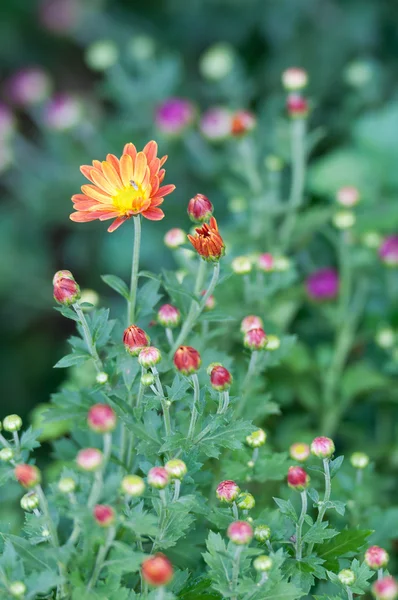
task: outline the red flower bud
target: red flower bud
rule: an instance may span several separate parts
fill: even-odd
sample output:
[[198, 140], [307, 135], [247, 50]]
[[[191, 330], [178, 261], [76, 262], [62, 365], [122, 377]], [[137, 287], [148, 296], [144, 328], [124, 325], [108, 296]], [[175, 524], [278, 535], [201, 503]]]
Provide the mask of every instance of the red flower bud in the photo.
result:
[[377, 600], [395, 600], [398, 596], [398, 583], [394, 578], [390, 576], [386, 576], [379, 580], [374, 583], [372, 587], [372, 592]]
[[311, 445], [311, 453], [315, 456], [322, 458], [330, 458], [333, 454], [335, 450], [335, 446], [333, 441], [329, 438], [321, 436], [314, 439]]
[[244, 110], [239, 110], [234, 113], [232, 117], [231, 131], [231, 135], [236, 136], [240, 136], [250, 132], [255, 128], [256, 124], [256, 120], [253, 114], [248, 111]]
[[210, 376], [210, 381], [213, 388], [217, 391], [224, 391], [229, 389], [232, 383], [232, 376], [226, 368], [222, 366], [215, 366], [212, 370]]
[[169, 475], [167, 471], [164, 467], [154, 467], [149, 470], [147, 478], [148, 484], [153, 487], [157, 489], [164, 489], [168, 485], [169, 481]]
[[193, 222], [201, 223], [207, 221], [212, 216], [213, 212], [213, 205], [207, 197], [202, 194], [196, 194], [189, 202], [187, 211], [190, 218]]
[[250, 524], [246, 521], [235, 521], [229, 525], [227, 532], [228, 537], [234, 544], [241, 545], [249, 544], [253, 537], [253, 530]]
[[[205, 305], [205, 310], [210, 311], [208, 310], [212, 310], [215, 308], [216, 302], [215, 297], [212, 295], [210, 295], [207, 299]], [[205, 296], [207, 292], [207, 290], [203, 290], [201, 293], [201, 296]]]
[[201, 358], [199, 352], [193, 348], [188, 346], [180, 346], [176, 352], [174, 356], [174, 364], [177, 369], [184, 375], [189, 375], [195, 373], [199, 368], [201, 364]]
[[290, 117], [295, 118], [304, 118], [308, 115], [309, 109], [307, 100], [299, 94], [295, 93], [290, 93], [287, 98], [287, 110]]
[[143, 348], [148, 346], [150, 342], [149, 336], [141, 329], [135, 325], [131, 325], [124, 331], [123, 340], [124, 345], [127, 351], [133, 356], [137, 356]]
[[14, 468], [14, 473], [17, 480], [23, 487], [28, 488], [32, 488], [39, 484], [41, 480], [41, 474], [38, 468], [32, 465], [28, 464], [19, 464]]
[[263, 328], [263, 321], [260, 317], [253, 315], [249, 315], [242, 320], [240, 329], [242, 333], [245, 333], [250, 330], [253, 329]]
[[163, 586], [170, 582], [173, 577], [173, 568], [171, 563], [165, 555], [159, 553], [143, 561], [141, 568], [143, 578], [150, 584], [154, 586]]
[[159, 308], [157, 315], [157, 319], [160, 324], [165, 327], [172, 328], [178, 326], [181, 317], [180, 312], [177, 308], [169, 304], [165, 304]]
[[238, 496], [240, 492], [240, 488], [234, 481], [230, 480], [223, 481], [217, 486], [216, 493], [217, 498], [222, 502], [231, 503], [235, 501]]
[[61, 305], [68, 306], [76, 302], [80, 297], [80, 287], [76, 282], [71, 272], [67, 270], [61, 270], [56, 273], [53, 278], [53, 295], [55, 300]]
[[386, 566], [389, 560], [389, 556], [385, 549], [375, 545], [368, 548], [365, 554], [365, 564], [372, 569], [377, 570]]
[[80, 468], [86, 471], [94, 471], [98, 469], [102, 463], [103, 455], [101, 451], [95, 448], [87, 448], [79, 451], [76, 458], [76, 462]]
[[254, 329], [251, 329], [245, 333], [244, 338], [244, 346], [249, 349], [253, 351], [261, 350], [265, 348], [267, 344], [267, 336], [262, 328], [258, 328]]
[[291, 466], [288, 471], [287, 480], [289, 487], [298, 491], [302, 491], [308, 487], [310, 481], [310, 477], [302, 467], [296, 466]]
[[103, 404], [94, 404], [90, 409], [88, 413], [87, 423], [90, 429], [96, 432], [101, 433], [105, 433], [113, 431], [115, 429], [117, 420], [116, 415], [114, 411], [109, 405]]
[[196, 233], [194, 236], [190, 235], [187, 236], [189, 240], [197, 252], [204, 260], [216, 262], [225, 254], [225, 244], [218, 230], [218, 226], [215, 218], [211, 216], [209, 224], [204, 223], [201, 228], [196, 228]]
[[99, 526], [104, 527], [108, 527], [114, 523], [115, 519], [115, 511], [111, 506], [107, 505], [96, 505], [93, 510], [93, 514], [96, 521]]

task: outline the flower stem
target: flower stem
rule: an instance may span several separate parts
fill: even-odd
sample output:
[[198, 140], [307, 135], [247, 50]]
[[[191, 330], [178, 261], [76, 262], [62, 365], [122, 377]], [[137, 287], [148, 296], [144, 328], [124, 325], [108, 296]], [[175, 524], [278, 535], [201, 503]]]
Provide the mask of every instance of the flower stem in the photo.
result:
[[[328, 458], [324, 458], [323, 461], [324, 469], [325, 487], [325, 491], [323, 500], [319, 508], [318, 516], [316, 522], [318, 523], [322, 522], [324, 516], [327, 509], [327, 503], [329, 502], [331, 494], [331, 479], [329, 463], [330, 462]], [[311, 554], [314, 546], [314, 542], [309, 546], [308, 555]]]
[[193, 439], [196, 423], [198, 416], [198, 412], [197, 407], [199, 403], [200, 395], [200, 390], [199, 381], [197, 375], [193, 374], [191, 377], [193, 383], [194, 391], [194, 396], [192, 408], [191, 419], [187, 436], [188, 441]]
[[173, 502], [175, 502], [178, 500], [180, 492], [181, 485], [181, 481], [178, 479], [174, 479], [174, 489]]
[[98, 373], [103, 371], [103, 365], [101, 359], [100, 359], [88, 325], [87, 321], [83, 312], [79, 304], [75, 303], [73, 307], [79, 319], [79, 322], [81, 326], [83, 331], [83, 335], [86, 345], [88, 351], [94, 363], [96, 369]]
[[353, 600], [353, 594], [349, 587], [346, 587], [347, 596], [348, 600]]
[[250, 390], [250, 384], [253, 377], [256, 371], [258, 358], [259, 358], [259, 351], [253, 351], [250, 360], [245, 378], [242, 385], [241, 400], [236, 409], [236, 415], [237, 417], [241, 415], [244, 409], [247, 397]]
[[87, 504], [88, 508], [92, 509], [97, 502], [100, 497], [102, 491], [103, 483], [103, 476], [110, 458], [112, 445], [112, 437], [111, 433], [105, 433], [103, 437], [103, 460], [101, 468], [97, 472], [96, 470], [94, 481], [88, 500]]
[[87, 591], [90, 591], [97, 581], [103, 567], [107, 555], [111, 547], [116, 534], [116, 530], [114, 527], [110, 527], [107, 532], [106, 540], [104, 545], [100, 547], [98, 552], [97, 557], [92, 575], [89, 582], [87, 586]]
[[170, 328], [166, 328], [165, 330], [166, 336], [167, 339], [170, 347], [172, 347], [174, 344], [174, 338], [172, 330]]
[[136, 294], [137, 296], [138, 277], [139, 261], [141, 237], [141, 217], [138, 215], [133, 217], [134, 227], [134, 240], [132, 264], [130, 288], [129, 301], [128, 299], [127, 322], [127, 326], [134, 324], [135, 320]]
[[379, 568], [377, 571], [377, 579], [380, 580], [383, 578], [383, 568]]
[[302, 529], [304, 521], [307, 511], [307, 494], [306, 490], [301, 491], [302, 508], [301, 513], [298, 522], [296, 526], [296, 559], [301, 561], [302, 557]]
[[164, 394], [163, 388], [160, 380], [158, 371], [157, 371], [156, 367], [152, 367], [151, 370], [155, 378], [155, 383], [158, 395], [160, 399], [161, 404], [163, 413], [164, 422], [166, 437], [168, 437], [172, 434], [170, 416], [169, 405], [166, 400]]
[[231, 590], [234, 594], [230, 600], [238, 600], [237, 588], [239, 575], [240, 565], [240, 559], [243, 548], [242, 546], [238, 546], [236, 549], [233, 562], [232, 578], [231, 585]]

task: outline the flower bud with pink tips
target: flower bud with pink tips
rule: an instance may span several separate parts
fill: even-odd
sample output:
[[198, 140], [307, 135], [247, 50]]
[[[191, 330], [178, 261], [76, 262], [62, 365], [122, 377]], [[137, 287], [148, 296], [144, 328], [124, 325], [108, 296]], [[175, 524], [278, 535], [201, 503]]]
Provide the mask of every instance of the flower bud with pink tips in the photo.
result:
[[178, 371], [187, 376], [195, 373], [198, 371], [201, 364], [201, 359], [200, 355], [198, 351], [192, 347], [188, 346], [180, 346], [175, 353], [174, 356], [173, 362]]
[[76, 458], [76, 461], [78, 465], [82, 470], [91, 472], [92, 471], [96, 471], [102, 465], [103, 459], [103, 455], [101, 451], [95, 448], [86, 448], [79, 451]]
[[96, 404], [89, 409], [87, 420], [88, 425], [91, 430], [103, 434], [108, 433], [114, 430], [116, 426], [117, 420], [116, 414], [112, 408], [108, 404]]
[[368, 548], [365, 553], [365, 562], [370, 569], [377, 570], [386, 567], [389, 561], [389, 556], [386, 550], [378, 546], [375, 545]]
[[197, 194], [192, 198], [191, 198], [188, 204], [188, 210], [187, 208], [188, 215], [193, 222], [198, 223], [202, 223], [209, 220], [213, 213], [214, 208], [211, 202], [207, 197], [202, 194]]
[[158, 323], [164, 327], [171, 328], [177, 327], [180, 323], [181, 317], [180, 311], [177, 308], [170, 304], [165, 304], [160, 307], [157, 314], [157, 319]]
[[289, 487], [300, 492], [305, 490], [309, 485], [310, 477], [302, 467], [296, 466], [291, 466], [288, 471], [287, 480]]
[[165, 464], [165, 468], [168, 474], [171, 479], [177, 479], [182, 480], [187, 473], [187, 467], [184, 461], [180, 459], [171, 459]]
[[216, 492], [217, 497], [221, 502], [230, 503], [234, 502], [237, 498], [240, 492], [240, 488], [234, 481], [230, 480], [225, 480], [220, 483], [217, 487]]
[[234, 544], [239, 545], [246, 545], [250, 543], [253, 537], [253, 529], [250, 524], [246, 521], [235, 521], [229, 525], [227, 532], [227, 536]]
[[214, 366], [210, 374], [210, 382], [213, 389], [220, 392], [228, 390], [231, 386], [232, 382], [232, 376], [230, 372], [223, 366], [219, 365], [220, 366]]
[[141, 366], [146, 369], [149, 369], [155, 366], [160, 362], [162, 358], [161, 353], [159, 349], [153, 346], [149, 346], [142, 349], [138, 356], [138, 361]]
[[169, 475], [167, 471], [164, 467], [154, 467], [149, 470], [147, 477], [147, 481], [150, 486], [156, 489], [164, 489], [169, 483], [170, 479]]
[[53, 294], [55, 301], [64, 306], [69, 306], [79, 300], [81, 294], [80, 289], [71, 272], [67, 270], [62, 270], [55, 273], [53, 280]]
[[255, 329], [251, 329], [245, 333], [244, 338], [244, 346], [249, 349], [253, 351], [257, 351], [265, 349], [267, 345], [267, 337], [265, 331], [261, 328], [257, 328]]
[[105, 528], [109, 527], [114, 524], [116, 515], [114, 510], [111, 506], [107, 505], [96, 505], [93, 510], [93, 515], [95, 520], [98, 525]]
[[311, 453], [315, 456], [323, 459], [331, 457], [335, 451], [335, 446], [333, 440], [327, 437], [321, 436], [316, 438], [315, 438], [311, 444]]
[[396, 600], [398, 597], [398, 583], [392, 576], [387, 576], [375, 582], [372, 587], [372, 592], [376, 600]]
[[127, 475], [122, 479], [121, 486], [121, 491], [128, 496], [133, 497], [139, 497], [144, 493], [145, 489], [145, 484], [144, 480], [140, 477], [136, 475]]
[[265, 272], [269, 272], [273, 271], [274, 267], [274, 257], [269, 253], [263, 253], [258, 256], [257, 261], [257, 266], [260, 270]]
[[303, 443], [298, 442], [291, 445], [289, 451], [290, 457], [296, 461], [303, 462], [307, 460], [311, 452], [309, 444]]
[[123, 343], [125, 347], [127, 352], [133, 356], [138, 356], [143, 348], [149, 346], [150, 341], [149, 337], [144, 330], [135, 325], [131, 325], [124, 331], [123, 338]]
[[253, 315], [249, 315], [242, 320], [240, 330], [242, 333], [246, 333], [252, 329], [256, 329], [263, 328], [263, 321], [260, 316]]
[[23, 487], [29, 489], [34, 487], [41, 483], [41, 474], [39, 470], [36, 466], [28, 464], [19, 464], [14, 468], [14, 473], [17, 480]]
[[307, 72], [303, 69], [298, 67], [291, 67], [282, 72], [282, 83], [285, 90], [291, 92], [301, 90], [307, 86], [308, 82], [308, 76]]
[[172, 228], [166, 233], [164, 238], [164, 242], [167, 247], [171, 249], [175, 249], [187, 242], [187, 236], [185, 232], [180, 228]]
[[299, 94], [295, 93], [290, 93], [287, 98], [286, 106], [288, 114], [291, 118], [296, 119], [302, 119], [308, 117], [309, 108], [307, 99]]
[[345, 207], [350, 208], [358, 204], [360, 200], [360, 195], [359, 191], [356, 187], [352, 186], [346, 186], [339, 189], [336, 194], [336, 199], [337, 203]]

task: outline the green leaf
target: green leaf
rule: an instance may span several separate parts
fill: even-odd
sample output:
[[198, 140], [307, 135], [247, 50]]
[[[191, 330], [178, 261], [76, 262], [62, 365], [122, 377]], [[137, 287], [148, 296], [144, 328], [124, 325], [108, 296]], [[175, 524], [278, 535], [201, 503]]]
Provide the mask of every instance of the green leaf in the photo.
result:
[[288, 458], [288, 454], [284, 452], [278, 453], [274, 452], [272, 455], [266, 456], [259, 455], [260, 457], [256, 463], [255, 466], [253, 478], [257, 481], [264, 482], [271, 480], [275, 481], [284, 479], [291, 461]]
[[273, 500], [275, 501], [279, 508], [281, 513], [286, 515], [289, 518], [295, 523], [297, 523], [298, 519], [297, 514], [290, 500], [286, 501], [282, 499], [274, 497]]
[[200, 597], [200, 600], [220, 600], [223, 598], [216, 592], [210, 589], [212, 583], [211, 579], [200, 579], [193, 582], [189, 583], [189, 585], [183, 588], [180, 592], [178, 596], [180, 600], [198, 600]]
[[112, 549], [106, 561], [105, 565], [111, 570], [112, 574], [122, 575], [126, 573], [132, 573], [138, 571], [142, 562], [145, 557], [144, 553], [134, 551], [129, 545], [119, 541], [115, 541], [112, 545]]
[[306, 533], [303, 537], [303, 542], [309, 543], [313, 543], [318, 544], [323, 542], [328, 539], [335, 537], [338, 533], [335, 529], [328, 529], [328, 522], [316, 522]]
[[79, 366], [83, 364], [91, 358], [89, 354], [85, 353], [73, 353], [65, 356], [56, 363], [53, 368], [67, 368], [71, 366]]
[[127, 300], [129, 300], [129, 290], [127, 285], [120, 277], [113, 275], [102, 275], [101, 278], [107, 285], [122, 296]]
[[40, 438], [41, 430], [34, 429], [30, 426], [29, 428], [22, 433], [20, 443], [22, 449], [30, 452], [34, 449], [40, 447], [40, 443], [38, 441], [39, 436]]
[[344, 456], [340, 456], [331, 461], [329, 466], [330, 468], [330, 474], [331, 478], [335, 478], [334, 477], [342, 466], [344, 460]]
[[319, 546], [317, 550], [317, 555], [325, 561], [324, 567], [332, 571], [337, 571], [338, 567], [338, 563], [337, 558], [353, 553], [357, 553], [365, 544], [372, 530], [359, 530], [350, 529], [341, 532], [330, 541]]

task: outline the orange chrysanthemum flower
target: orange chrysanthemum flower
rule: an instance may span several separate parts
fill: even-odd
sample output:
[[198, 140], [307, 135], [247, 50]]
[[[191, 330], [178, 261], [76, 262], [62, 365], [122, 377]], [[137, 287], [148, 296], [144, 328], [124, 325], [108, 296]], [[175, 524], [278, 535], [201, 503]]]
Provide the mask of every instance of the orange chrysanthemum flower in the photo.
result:
[[159, 207], [163, 202], [163, 198], [175, 189], [175, 185], [167, 185], [160, 187], [165, 175], [165, 170], [161, 168], [167, 159], [167, 155], [160, 159], [157, 156], [158, 147], [156, 141], [151, 141], [139, 153], [131, 142], [126, 144], [120, 159], [108, 153], [106, 161], [93, 160], [92, 166], [88, 165], [81, 166], [81, 172], [92, 183], [81, 187], [83, 193], [74, 195], [72, 199], [76, 211], [70, 215], [71, 220], [78, 222], [86, 222], [98, 219], [101, 221], [116, 218], [107, 231], [113, 232], [126, 220], [136, 215], [141, 214], [149, 220], [160, 220], [164, 217], [164, 213]]
[[225, 245], [221, 236], [218, 231], [217, 223], [215, 218], [211, 217], [209, 224], [203, 224], [203, 226], [195, 229], [196, 236], [188, 235], [188, 239], [201, 257], [208, 261], [218, 261], [225, 253]]

